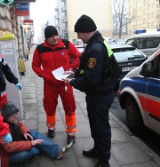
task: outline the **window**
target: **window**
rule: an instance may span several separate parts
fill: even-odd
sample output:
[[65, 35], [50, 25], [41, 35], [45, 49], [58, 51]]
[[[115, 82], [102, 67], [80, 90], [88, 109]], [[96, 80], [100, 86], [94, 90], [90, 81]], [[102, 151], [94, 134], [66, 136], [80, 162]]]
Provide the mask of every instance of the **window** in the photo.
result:
[[146, 38], [146, 44], [145, 48], [154, 48], [158, 47], [158, 46], [160, 43], [160, 38], [156, 37], [155, 38], [153, 37], [149, 38]]
[[160, 55], [159, 55], [152, 61], [153, 67], [152, 77], [159, 78], [160, 78]]
[[146, 38], [143, 38], [131, 39], [126, 42], [126, 43], [135, 47], [139, 49], [144, 49], [153, 48], [157, 48], [160, 43], [160, 37], [150, 37]]
[[131, 60], [135, 59], [133, 60], [140, 60], [144, 59], [144, 56], [140, 53], [142, 52], [140, 52], [134, 48], [118, 48], [116, 49], [112, 49], [115, 57], [118, 62], [122, 62]]

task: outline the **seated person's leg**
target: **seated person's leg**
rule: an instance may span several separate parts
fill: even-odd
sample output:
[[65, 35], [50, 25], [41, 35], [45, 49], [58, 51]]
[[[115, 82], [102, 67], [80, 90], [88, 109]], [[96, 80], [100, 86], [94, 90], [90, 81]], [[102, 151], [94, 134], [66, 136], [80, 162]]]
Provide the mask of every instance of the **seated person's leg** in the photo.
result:
[[37, 131], [35, 131], [31, 130], [30, 133], [32, 135], [33, 139], [43, 139], [44, 141], [44, 142], [38, 145], [35, 146], [40, 149], [43, 153], [46, 153], [49, 157], [53, 158], [57, 158], [62, 151], [62, 147], [58, 144], [54, 143], [54, 142], [43, 135]]
[[12, 165], [26, 162], [31, 158], [37, 155], [41, 152], [38, 148], [34, 147], [31, 148], [31, 149], [27, 151], [23, 151], [16, 153], [14, 153], [10, 154], [9, 161], [10, 165]]

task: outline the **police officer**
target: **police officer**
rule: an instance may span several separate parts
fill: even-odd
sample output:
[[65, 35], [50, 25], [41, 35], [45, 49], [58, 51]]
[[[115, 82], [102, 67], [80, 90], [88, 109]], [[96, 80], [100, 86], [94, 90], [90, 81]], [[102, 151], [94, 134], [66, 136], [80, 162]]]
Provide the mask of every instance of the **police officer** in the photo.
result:
[[11, 83], [15, 84], [18, 90], [21, 90], [22, 87], [20, 83], [19, 83], [17, 78], [15, 77], [10, 68], [6, 62], [3, 58], [1, 54], [0, 55], [0, 110], [7, 101], [6, 87], [6, 83], [5, 78]]
[[83, 42], [87, 44], [85, 50], [82, 54], [80, 58], [80, 64], [79, 69], [73, 72], [67, 70], [66, 73], [70, 73], [75, 78], [68, 78], [63, 80], [68, 84], [70, 84], [75, 88], [86, 93], [86, 99], [87, 109], [91, 131], [91, 134], [94, 141], [94, 145], [92, 149], [88, 150], [83, 150], [83, 155], [87, 157], [94, 157], [98, 159], [98, 162], [95, 167], [109, 167], [110, 152], [111, 146], [111, 130], [109, 122], [109, 109], [114, 99], [114, 87], [115, 79], [118, 74], [118, 65], [110, 48], [108, 44], [105, 42], [97, 28], [95, 23], [90, 17], [86, 15], [82, 15], [77, 21], [75, 25], [75, 32], [77, 32], [77, 37], [83, 40]]

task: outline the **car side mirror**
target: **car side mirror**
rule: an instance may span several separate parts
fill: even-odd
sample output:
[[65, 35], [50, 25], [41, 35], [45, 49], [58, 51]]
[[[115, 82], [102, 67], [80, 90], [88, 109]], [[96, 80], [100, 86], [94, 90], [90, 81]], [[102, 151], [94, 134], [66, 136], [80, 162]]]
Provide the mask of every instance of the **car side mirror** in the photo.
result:
[[153, 62], [150, 61], [144, 64], [140, 73], [142, 75], [145, 77], [151, 77], [153, 73], [153, 68], [154, 70], [153, 66], [154, 68]]

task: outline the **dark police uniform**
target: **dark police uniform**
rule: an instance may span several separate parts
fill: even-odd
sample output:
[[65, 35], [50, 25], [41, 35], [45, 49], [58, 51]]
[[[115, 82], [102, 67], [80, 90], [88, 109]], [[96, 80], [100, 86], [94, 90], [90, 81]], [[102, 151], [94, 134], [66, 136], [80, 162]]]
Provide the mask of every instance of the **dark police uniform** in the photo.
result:
[[[79, 68], [75, 73], [75, 79], [71, 79], [71, 85], [75, 88], [86, 93], [86, 97], [87, 109], [90, 125], [91, 130], [91, 134], [94, 140], [94, 148], [99, 152], [99, 156], [101, 160], [108, 162], [110, 158], [111, 140], [111, 131], [109, 123], [109, 109], [114, 100], [114, 88], [115, 80], [113, 77], [112, 71], [108, 71], [108, 69], [115, 69], [112, 67], [118, 66], [113, 55], [109, 55], [108, 49], [103, 42], [104, 40], [101, 35], [99, 31], [96, 31], [93, 36], [89, 40], [85, 49], [80, 58], [80, 64]], [[109, 56], [112, 56], [114, 59], [107, 68], [107, 66]]]
[[6, 82], [4, 76], [5, 76], [7, 80], [11, 83], [17, 84], [18, 83], [18, 79], [15, 77], [10, 68], [2, 57], [2, 55], [0, 55], [0, 109], [4, 103], [5, 103], [7, 99], [6, 98]]

